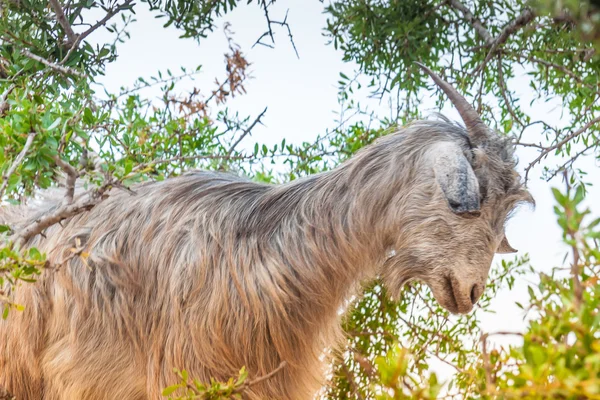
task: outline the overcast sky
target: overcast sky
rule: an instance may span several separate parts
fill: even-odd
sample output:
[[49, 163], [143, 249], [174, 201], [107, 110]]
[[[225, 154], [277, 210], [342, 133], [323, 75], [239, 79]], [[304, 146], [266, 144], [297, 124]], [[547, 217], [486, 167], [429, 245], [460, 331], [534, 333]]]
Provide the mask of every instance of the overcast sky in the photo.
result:
[[[263, 12], [254, 4], [240, 7], [217, 24], [220, 28], [226, 20], [231, 22], [235, 38], [251, 63], [252, 79], [246, 85], [247, 95], [237, 97], [227, 104], [230, 109], [244, 115], [257, 116], [266, 106], [269, 110], [263, 120], [265, 126], [257, 126], [245, 143], [249, 148], [255, 142], [278, 143], [283, 137], [289, 142], [309, 140], [335, 126], [338, 111], [337, 83], [340, 71], [350, 75], [354, 70], [353, 65], [342, 62], [342, 54], [326, 44], [327, 40], [321, 33], [326, 21], [322, 3], [316, 1], [289, 0], [274, 4], [272, 18], [282, 18], [288, 6], [291, 10], [288, 18], [300, 57], [298, 60], [284, 30], [276, 31], [276, 49], [260, 46], [250, 49], [265, 28]], [[137, 22], [130, 28], [131, 40], [119, 46], [119, 56], [116, 62], [108, 66], [107, 73], [102, 82], [114, 92], [121, 86], [130, 86], [138, 77], [155, 75], [156, 71], [170, 68], [176, 72], [180, 66], [193, 67], [201, 64], [204, 70], [194, 85], [205, 89], [214, 87], [213, 79], [224, 75], [223, 53], [228, 47], [222, 31], [216, 31], [199, 45], [195, 41], [178, 39], [180, 33], [172, 28], [167, 29], [145, 9], [142, 2], [137, 9]], [[537, 202], [535, 211], [524, 207], [508, 224], [507, 235], [514, 248], [530, 253], [533, 266], [547, 270], [553, 266], [560, 265], [567, 249], [562, 245], [561, 232], [556, 225], [550, 186], [563, 186], [557, 178], [551, 185], [539, 179], [539, 167], [529, 183], [529, 187]], [[526, 282], [522, 282], [511, 291], [504, 291], [492, 303], [498, 314], [483, 317], [483, 330], [490, 332], [501, 330], [518, 330], [524, 327], [522, 311], [514, 305], [515, 301], [527, 302]], [[534, 118], [559, 122], [562, 117], [560, 108], [551, 103], [533, 106]], [[535, 156], [535, 151], [520, 149], [518, 153], [521, 171]], [[595, 181], [600, 176], [597, 164], [590, 158], [581, 163], [591, 172], [590, 180]], [[600, 188], [592, 187], [587, 204], [600, 204]], [[421, 106], [424, 114], [436, 111], [432, 99], [424, 98]], [[520, 96], [524, 104], [528, 102], [528, 87], [524, 79]], [[457, 113], [449, 107], [442, 112], [451, 119], [460, 120]], [[108, 34], [99, 32], [94, 39], [103, 43]], [[192, 90], [191, 83], [189, 88], [178, 86], [182, 89]], [[537, 141], [532, 135], [528, 141]]]

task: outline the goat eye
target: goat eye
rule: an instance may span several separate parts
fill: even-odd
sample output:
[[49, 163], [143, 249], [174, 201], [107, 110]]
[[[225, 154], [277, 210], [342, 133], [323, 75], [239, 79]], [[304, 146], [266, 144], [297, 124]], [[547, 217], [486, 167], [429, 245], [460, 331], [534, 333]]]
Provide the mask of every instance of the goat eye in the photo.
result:
[[455, 200], [449, 199], [448, 202], [450, 207], [454, 210], [460, 208], [461, 204]]

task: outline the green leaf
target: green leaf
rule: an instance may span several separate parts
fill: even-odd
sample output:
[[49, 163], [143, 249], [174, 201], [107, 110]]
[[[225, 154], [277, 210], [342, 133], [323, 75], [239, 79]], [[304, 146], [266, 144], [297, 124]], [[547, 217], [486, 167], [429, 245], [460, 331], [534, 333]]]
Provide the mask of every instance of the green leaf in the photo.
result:
[[169, 396], [176, 392], [180, 387], [180, 385], [178, 384], [176, 384], [163, 389], [162, 394], [164, 396]]
[[87, 107], [84, 109], [83, 122], [89, 125], [93, 124], [95, 121], [92, 111], [90, 108]]
[[56, 128], [61, 123], [62, 119], [60, 116], [49, 126], [48, 126], [47, 130], [52, 130]]

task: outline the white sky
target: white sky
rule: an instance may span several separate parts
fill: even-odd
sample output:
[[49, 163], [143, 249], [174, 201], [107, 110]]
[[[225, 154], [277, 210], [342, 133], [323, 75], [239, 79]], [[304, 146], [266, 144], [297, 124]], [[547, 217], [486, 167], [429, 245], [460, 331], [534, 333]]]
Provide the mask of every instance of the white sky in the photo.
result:
[[[268, 105], [268, 111], [263, 120], [265, 126], [257, 126], [245, 143], [249, 148], [255, 141], [275, 144], [285, 137], [288, 142], [309, 141], [317, 135], [334, 126], [337, 118], [337, 83], [340, 71], [352, 76], [353, 66], [342, 62], [342, 54], [326, 44], [327, 39], [321, 34], [326, 22], [322, 3], [316, 1], [287, 0], [275, 4], [271, 13], [273, 19], [282, 19], [288, 6], [291, 11], [288, 18], [300, 56], [297, 58], [284, 30], [276, 30], [276, 49], [259, 46], [249, 49], [265, 29], [264, 15], [256, 5], [241, 6], [225, 18], [218, 21], [219, 28], [226, 21], [231, 21], [235, 39], [251, 63], [252, 79], [246, 85], [248, 93], [227, 103], [231, 110], [255, 117]], [[228, 46], [222, 31], [216, 31], [199, 45], [191, 39], [177, 39], [180, 33], [173, 28], [164, 29], [160, 20], [154, 19], [143, 2], [137, 8], [137, 21], [130, 29], [131, 39], [119, 47], [119, 56], [116, 62], [108, 66], [106, 76], [101, 80], [111, 91], [117, 92], [120, 86], [131, 86], [139, 76], [148, 77], [169, 68], [176, 73], [180, 66], [193, 67], [203, 64], [203, 72], [194, 85], [206, 90], [214, 87], [213, 79], [224, 75], [224, 53]], [[539, 166], [530, 180], [529, 187], [537, 202], [536, 211], [524, 208], [508, 224], [507, 235], [513, 247], [530, 254], [533, 267], [547, 270], [561, 264], [566, 251], [552, 208], [554, 204], [550, 190], [551, 186], [564, 186], [558, 179], [549, 184], [539, 178]], [[513, 290], [500, 293], [492, 303], [497, 314], [482, 317], [483, 331], [520, 330], [524, 327], [522, 311], [514, 305], [515, 300], [527, 304], [527, 282], [521, 282]], [[560, 108], [552, 107], [551, 103], [534, 105], [532, 118], [560, 122]], [[588, 181], [597, 181], [600, 175], [598, 165], [590, 157], [580, 164], [590, 172]], [[518, 152], [521, 170], [536, 156], [535, 150], [520, 148]], [[590, 189], [586, 204], [600, 204], [600, 187], [595, 186]], [[421, 110], [425, 114], [436, 111], [432, 99], [424, 99]], [[521, 96], [525, 105], [532, 96], [524, 79]], [[112, 36], [99, 31], [92, 39], [101, 42]], [[448, 107], [443, 113], [454, 120], [460, 120], [456, 112]], [[540, 141], [533, 134], [527, 141]], [[178, 86], [185, 91], [193, 87]]]

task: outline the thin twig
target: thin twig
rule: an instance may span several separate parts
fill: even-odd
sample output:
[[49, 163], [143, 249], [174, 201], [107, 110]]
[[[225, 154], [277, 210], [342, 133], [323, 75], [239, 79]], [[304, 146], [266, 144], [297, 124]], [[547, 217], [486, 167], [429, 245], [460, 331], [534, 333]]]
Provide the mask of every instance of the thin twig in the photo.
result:
[[8, 184], [9, 179], [23, 160], [25, 156], [32, 144], [34, 139], [38, 132], [33, 132], [29, 133], [23, 148], [17, 156], [9, 168], [2, 177], [2, 184], [0, 187], [0, 200], [3, 196]]
[[228, 151], [226, 157], [229, 158], [232, 154], [236, 147], [244, 138], [244, 137], [248, 135], [265, 114], [267, 111], [267, 107], [265, 107], [265, 108], [258, 116], [253, 122], [239, 137], [231, 146]]
[[525, 170], [525, 181], [527, 181], [528, 175], [532, 167], [538, 163], [551, 152], [560, 148], [575, 138], [584, 133], [590, 128], [594, 125], [600, 123], [600, 115], [587, 123], [586, 125], [567, 136], [562, 140], [551, 146], [546, 148], [540, 152], [539, 156], [531, 162]]
[[[184, 79], [190, 77], [190, 78], [200, 73], [200, 70], [195, 70], [197, 71], [183, 73], [178, 75], [169, 77], [151, 82], [152, 83], [145, 82], [141, 85], [132, 87], [133, 88], [126, 89], [119, 93], [115, 98], [118, 99], [122, 97], [138, 91], [158, 85], [175, 81], [179, 81]], [[228, 82], [226, 81], [222, 84], [224, 85]]]
[[530, 143], [514, 142], [515, 145], [518, 145], [524, 147], [532, 147], [544, 150], [546, 149], [546, 146], [541, 145], [543, 144]]
[[360, 400], [364, 400], [364, 398], [357, 387], [355, 379], [356, 379], [355, 374], [350, 371], [345, 362], [344, 363], [342, 359], [342, 370], [344, 374], [351, 387], [352, 393], [355, 399]]
[[494, 336], [521, 336], [522, 338], [523, 334], [522, 332], [510, 331], [497, 331], [495, 332], [487, 333], [486, 335], [487, 337]]
[[[573, 209], [569, 207], [565, 207], [565, 214], [567, 222], [567, 233], [572, 242], [571, 247], [573, 254], [573, 262], [571, 266], [571, 270], [575, 299], [574, 303], [576, 308], [579, 309], [583, 300], [583, 289], [580, 277], [581, 270], [579, 250], [577, 247], [578, 238], [577, 231], [571, 228], [571, 224], [569, 222], [575, 218]], [[565, 169], [563, 172], [565, 181], [567, 188], [567, 196], [570, 195], [571, 188], [568, 177], [568, 173]]]
[[503, 70], [502, 60], [501, 55], [498, 55], [497, 62], [498, 77], [500, 89], [501, 94], [505, 102], [507, 109], [509, 113], [512, 117], [514, 121], [518, 123], [519, 125], [524, 126], [523, 122], [518, 118], [515, 112], [512, 107], [511, 102], [507, 93], [506, 83], [504, 79]]
[[480, 340], [482, 344], [482, 357], [483, 361], [486, 380], [486, 392], [490, 392], [493, 386], [493, 380], [492, 369], [490, 364], [489, 355], [487, 351], [487, 340], [488, 334], [484, 333], [481, 337]]
[[529, 56], [531, 57], [525, 58], [529, 61], [543, 65], [547, 68], [553, 68], [558, 70], [562, 72], [572, 78], [576, 81], [591, 89], [597, 91], [600, 87], [600, 83], [596, 86], [586, 83], [582, 80], [581, 76], [577, 74], [563, 65], [558, 64], [554, 63], [544, 60]]
[[72, 68], [56, 64], [37, 55], [28, 50], [24, 49], [20, 53], [28, 57], [45, 65], [50, 68], [55, 70], [63, 74], [70, 75], [75, 75], [79, 77], [84, 78], [85, 74]]
[[289, 38], [297, 58], [300, 59], [299, 54], [292, 35], [291, 29], [287, 21], [289, 10], [289, 8], [286, 12], [283, 22], [275, 21], [272, 22], [286, 28], [288, 32], [288, 36]]
[[559, 167], [557, 168], [545, 177], [547, 183], [561, 172], [566, 170], [572, 167], [579, 157], [585, 154], [586, 152], [595, 147], [600, 146], [600, 140], [596, 140], [587, 146], [583, 149], [577, 152], [574, 156], [570, 156], [570, 158]]
[[[299, 54], [292, 35], [291, 29], [287, 21], [289, 10], [287, 10], [283, 21], [279, 21], [271, 20], [268, 10], [268, 6], [265, 0], [261, 0], [261, 4], [264, 10], [265, 18], [267, 21], [267, 29], [255, 42], [252, 47], [253, 49], [257, 44], [262, 45], [270, 48], [274, 48], [275, 41], [274, 38], [274, 34], [271, 25], [276, 24], [286, 28], [288, 33], [289, 38], [296, 55], [299, 59]], [[268, 44], [261, 41], [267, 36], [269, 36], [272, 44]]]
[[126, 0], [124, 3], [109, 11], [107, 13], [102, 19], [98, 21], [90, 28], [81, 34], [79, 38], [79, 42], [80, 42], [92, 33], [97, 29], [103, 26], [113, 17], [118, 13], [124, 9], [128, 8], [134, 0]]
[[287, 362], [286, 361], [282, 361], [277, 368], [265, 375], [248, 381], [235, 391], [237, 392], [235, 393], [240, 393], [244, 391], [244, 390], [248, 388], [256, 385], [262, 382], [271, 378], [281, 371], [283, 368], [287, 366]]

